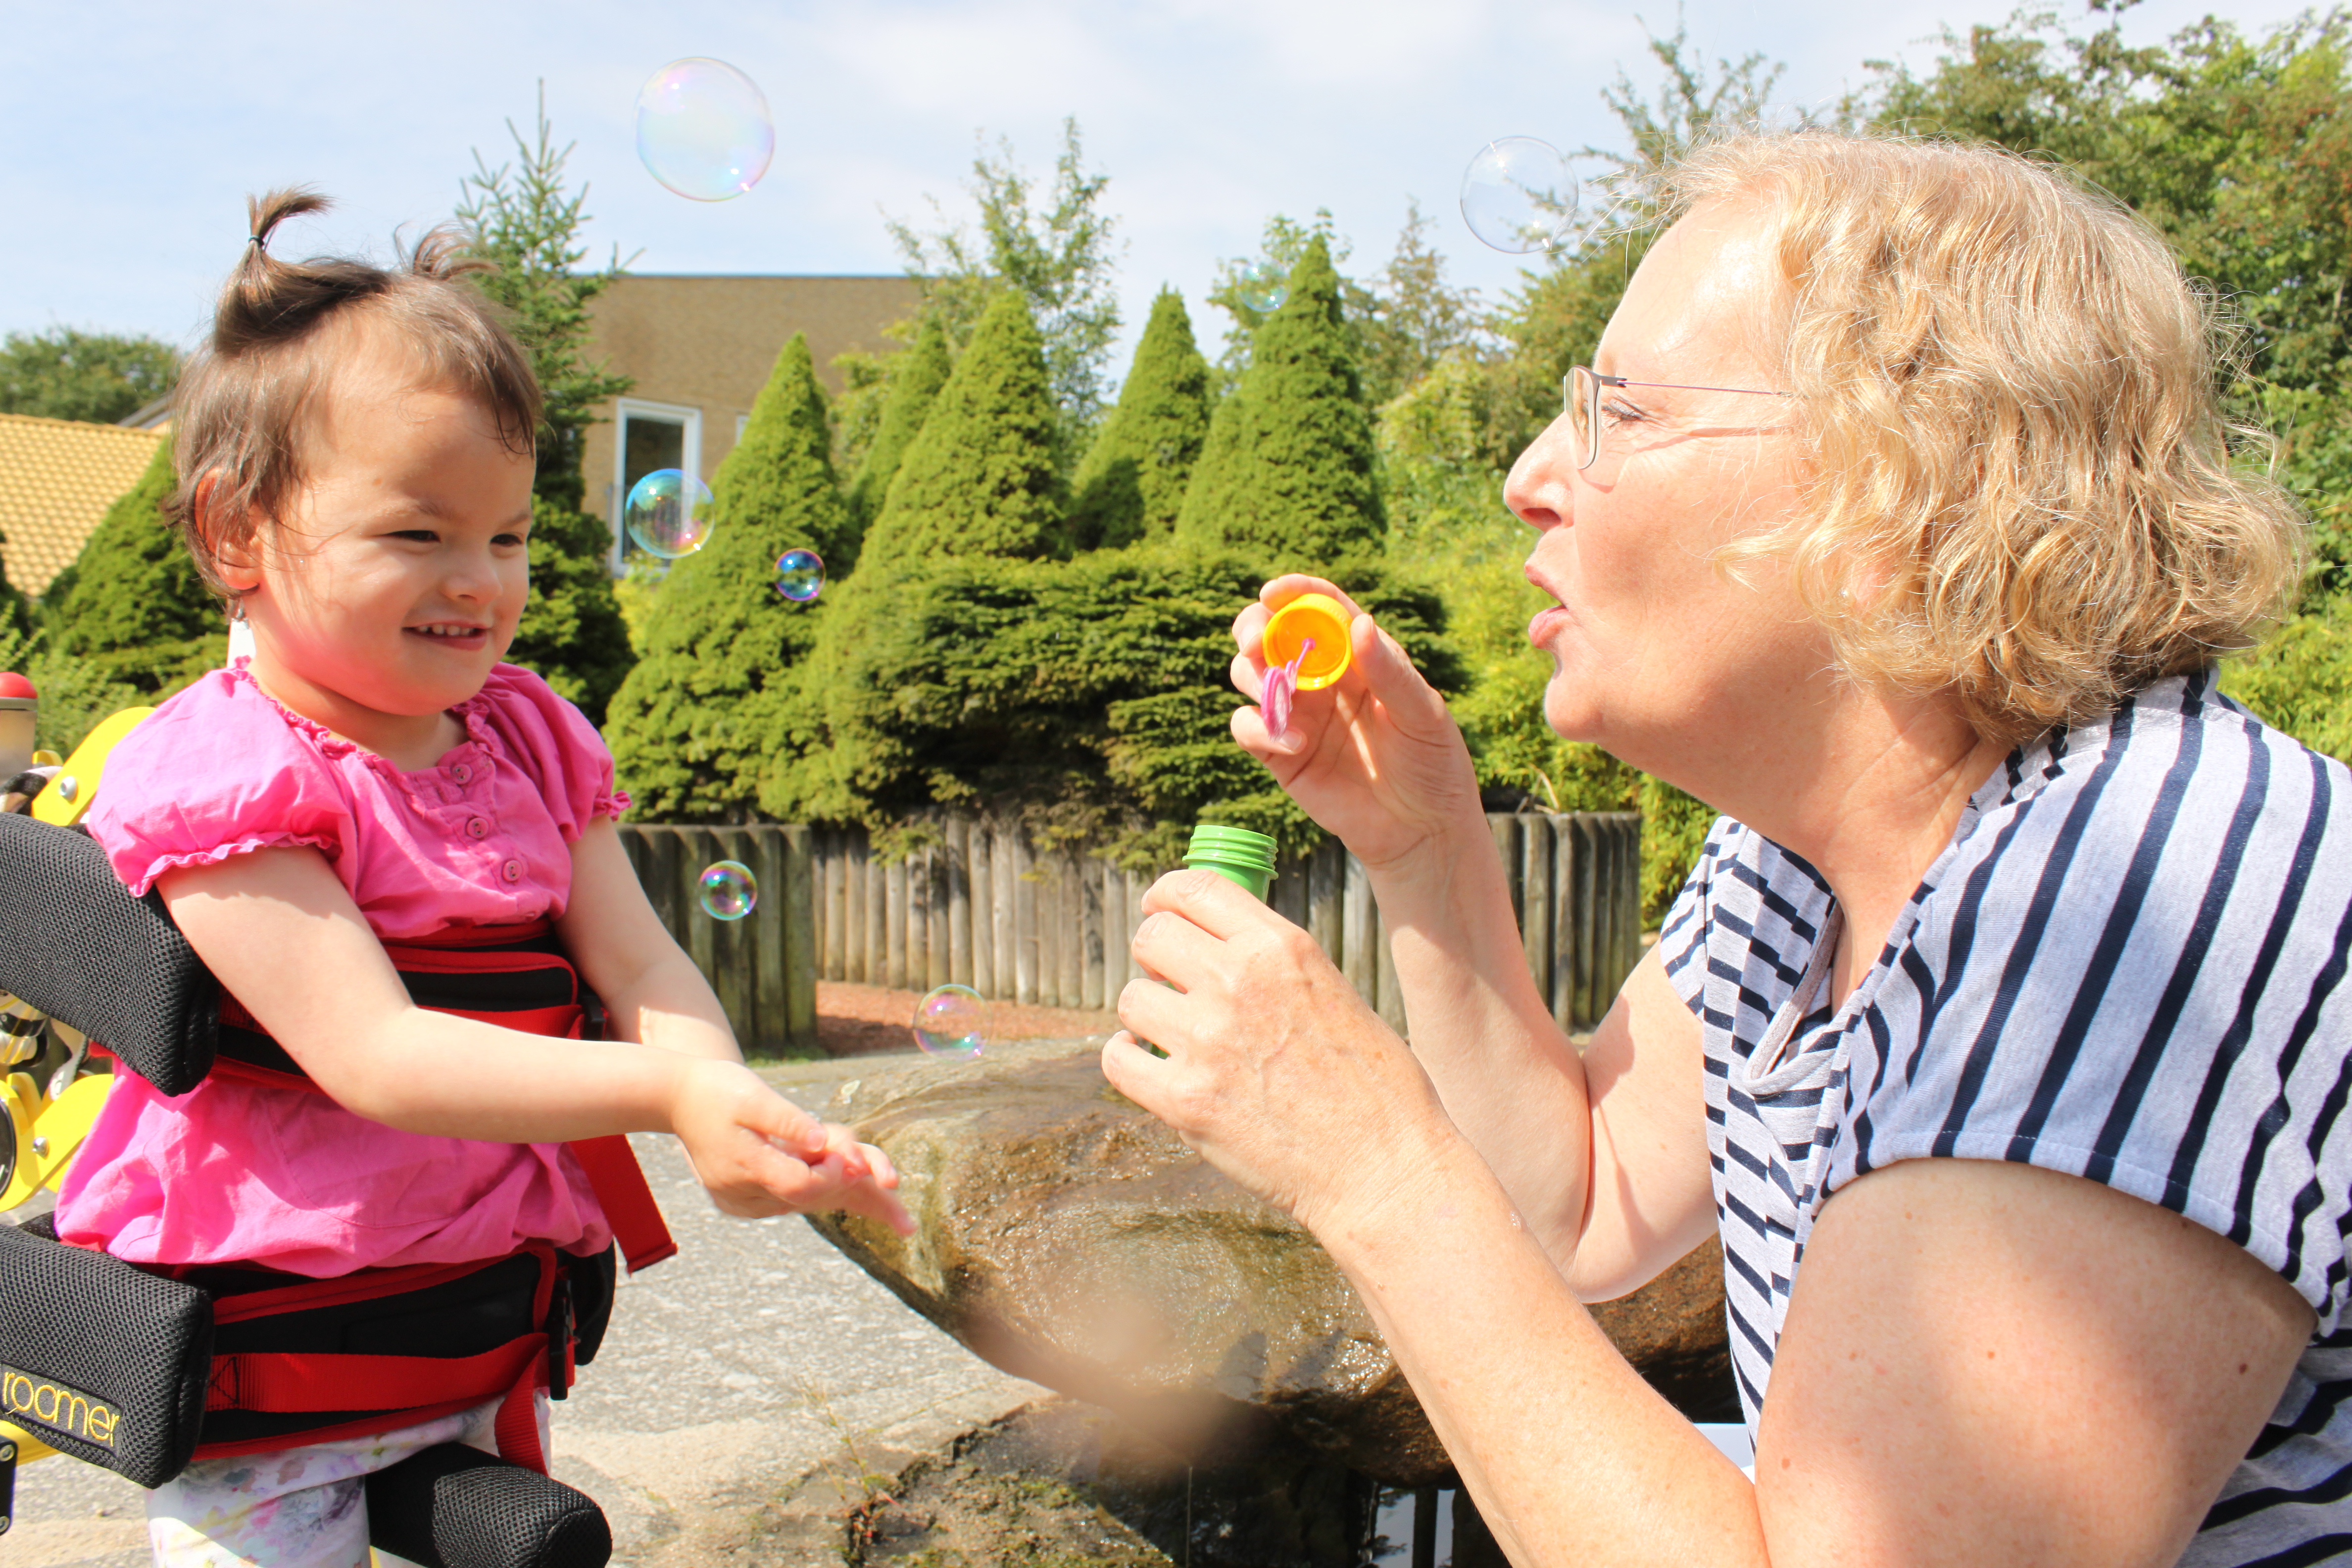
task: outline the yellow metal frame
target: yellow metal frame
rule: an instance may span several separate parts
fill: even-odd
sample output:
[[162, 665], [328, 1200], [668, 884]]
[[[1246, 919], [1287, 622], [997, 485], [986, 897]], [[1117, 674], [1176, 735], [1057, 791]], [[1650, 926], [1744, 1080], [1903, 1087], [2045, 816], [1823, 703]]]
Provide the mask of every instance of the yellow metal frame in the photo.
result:
[[74, 826], [88, 809], [101, 784], [106, 761], [113, 747], [155, 709], [142, 707], [121, 710], [100, 722], [84, 740], [32, 804], [32, 815], [41, 821], [60, 826]]

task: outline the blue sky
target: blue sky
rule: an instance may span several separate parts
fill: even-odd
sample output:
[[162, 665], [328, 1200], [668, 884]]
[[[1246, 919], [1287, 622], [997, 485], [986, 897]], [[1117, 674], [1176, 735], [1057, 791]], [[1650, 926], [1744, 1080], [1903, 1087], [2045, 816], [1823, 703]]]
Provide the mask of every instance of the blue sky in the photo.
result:
[[[502, 156], [509, 116], [527, 123], [540, 78], [558, 134], [579, 142], [572, 171], [590, 184], [591, 237], [652, 272], [896, 272], [881, 214], [927, 218], [927, 193], [959, 215], [976, 131], [1010, 136], [1022, 161], [1044, 171], [1066, 114], [1077, 116], [1127, 247], [1120, 277], [1131, 326], [1164, 280], [1198, 303], [1220, 258], [1249, 252], [1267, 216], [1329, 207], [1366, 272], [1384, 259], [1413, 195], [1433, 214], [1457, 278], [1493, 292], [1510, 286], [1518, 263], [1478, 246], [1453, 205], [1465, 162], [1491, 136], [1531, 133], [1565, 147], [1615, 140], [1599, 93], [1622, 65], [1651, 87], [1643, 22], [1670, 31], [1672, 5], [1520, 0], [1020, 0], [566, 4], [239, 0], [213, 6], [0, 0], [10, 65], [0, 184], [14, 237], [0, 258], [0, 331], [70, 325], [193, 341], [244, 235], [243, 195], [278, 183], [312, 182], [340, 200], [339, 212], [289, 231], [289, 249], [385, 251], [394, 227], [446, 217], [476, 148]], [[1932, 61], [1937, 29], [2000, 19], [2003, 0], [1832, 0], [1773, 8], [1691, 0], [1684, 13], [1693, 44], [1709, 58], [1761, 50], [1790, 66], [1780, 91], [1790, 103], [1818, 103], [1865, 80], [1867, 58]], [[706, 206], [670, 195], [635, 161], [632, 114], [638, 84], [662, 63], [689, 54], [729, 59], [762, 85], [777, 121], [778, 155], [764, 183], [740, 200]], [[2147, 0], [2125, 16], [2134, 38], [2157, 38], [2217, 7], [2181, 0]], [[2224, 9], [2256, 31], [2297, 11], [2291, 0], [2235, 0]]]

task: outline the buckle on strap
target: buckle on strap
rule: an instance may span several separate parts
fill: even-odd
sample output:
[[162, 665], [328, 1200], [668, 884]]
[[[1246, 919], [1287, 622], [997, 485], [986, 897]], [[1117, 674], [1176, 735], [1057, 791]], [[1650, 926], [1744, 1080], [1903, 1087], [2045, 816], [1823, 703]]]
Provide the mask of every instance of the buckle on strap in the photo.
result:
[[572, 1348], [574, 1341], [574, 1313], [570, 1282], [559, 1273], [553, 1284], [546, 1324], [547, 1355], [547, 1379], [551, 1400], [566, 1400], [572, 1377]]

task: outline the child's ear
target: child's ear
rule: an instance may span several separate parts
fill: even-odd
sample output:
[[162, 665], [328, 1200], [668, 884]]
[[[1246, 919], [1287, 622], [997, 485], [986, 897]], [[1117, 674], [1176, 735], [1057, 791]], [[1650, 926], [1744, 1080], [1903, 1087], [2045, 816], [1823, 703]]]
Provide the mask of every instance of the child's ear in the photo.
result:
[[258, 554], [249, 535], [242, 537], [224, 526], [225, 520], [217, 515], [212, 500], [223, 474], [216, 469], [209, 471], [198, 481], [193, 502], [193, 519], [197, 535], [205, 541], [213, 559], [216, 574], [226, 587], [240, 593], [251, 592], [260, 582]]

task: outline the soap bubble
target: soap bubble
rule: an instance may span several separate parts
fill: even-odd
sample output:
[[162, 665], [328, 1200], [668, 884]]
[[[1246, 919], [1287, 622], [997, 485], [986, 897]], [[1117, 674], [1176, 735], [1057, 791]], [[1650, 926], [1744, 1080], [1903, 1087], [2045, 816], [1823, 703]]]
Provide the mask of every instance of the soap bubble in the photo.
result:
[[981, 1056], [984, 1045], [985, 1003], [977, 992], [969, 986], [950, 984], [937, 987], [925, 995], [918, 1005], [912, 1025], [918, 1045], [926, 1054], [947, 1060], [971, 1060]]
[[731, 921], [742, 919], [754, 910], [758, 898], [757, 881], [752, 872], [740, 861], [721, 860], [706, 868], [699, 876], [699, 901], [704, 911], [718, 920]]
[[1548, 143], [1533, 138], [1516, 136], [1492, 141], [1471, 161], [1463, 182], [1460, 204], [1467, 226], [1481, 242], [1507, 253], [1525, 254], [1552, 249], [1567, 237], [1577, 205], [1577, 184], [1564, 156]]
[[646, 80], [636, 98], [636, 133], [639, 156], [656, 179], [677, 195], [706, 203], [728, 200], [749, 191], [767, 172], [774, 152], [774, 132], [767, 103], [759, 88], [740, 70], [719, 60], [697, 57], [671, 61]]
[[712, 520], [712, 491], [699, 478], [673, 468], [649, 471], [630, 489], [624, 513], [628, 535], [643, 551], [668, 561], [698, 552], [708, 540]]
[[812, 551], [794, 549], [778, 557], [775, 563], [775, 588], [784, 598], [796, 604], [805, 604], [816, 600], [824, 586], [824, 570], [821, 557]]
[[1288, 271], [1272, 260], [1261, 260], [1244, 265], [1235, 277], [1235, 289], [1240, 300], [1250, 309], [1262, 314], [1269, 314], [1278, 310], [1288, 298]]

